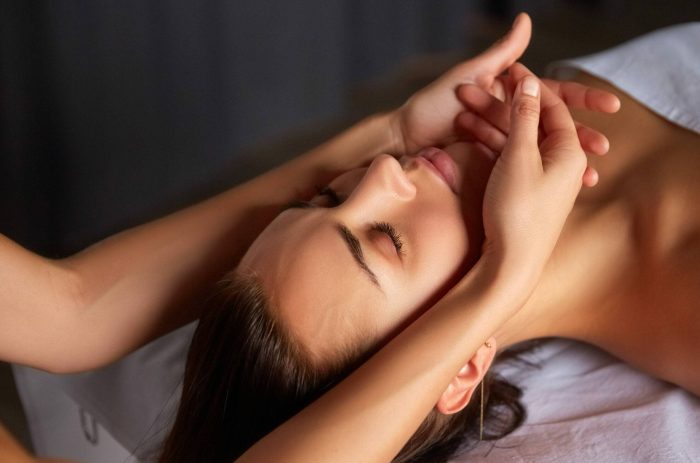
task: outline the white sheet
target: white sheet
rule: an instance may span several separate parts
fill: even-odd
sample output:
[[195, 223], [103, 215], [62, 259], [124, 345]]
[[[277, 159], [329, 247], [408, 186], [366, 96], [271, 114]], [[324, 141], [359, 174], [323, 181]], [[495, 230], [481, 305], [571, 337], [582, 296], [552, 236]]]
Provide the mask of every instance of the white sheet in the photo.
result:
[[570, 79], [572, 69], [579, 69], [610, 82], [661, 116], [689, 130], [700, 133], [700, 38], [700, 22], [696, 22], [662, 28], [607, 50], [587, 56], [552, 63], [548, 68], [548, 74], [558, 79]]
[[452, 460], [453, 463], [476, 462], [594, 462], [598, 463], [643, 462], [700, 462], [700, 399], [677, 387], [644, 374], [600, 350], [585, 344], [567, 340], [549, 340], [529, 356], [541, 367], [524, 372], [512, 369], [507, 376], [516, 378], [514, 382], [524, 388], [524, 402], [529, 413], [524, 425], [512, 434], [498, 441], [480, 443], [470, 451]]

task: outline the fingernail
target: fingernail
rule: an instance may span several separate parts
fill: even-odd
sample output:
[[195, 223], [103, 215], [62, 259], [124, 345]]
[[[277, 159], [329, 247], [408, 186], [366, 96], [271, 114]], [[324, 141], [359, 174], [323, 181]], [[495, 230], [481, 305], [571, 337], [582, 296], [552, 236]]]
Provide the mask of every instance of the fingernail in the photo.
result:
[[539, 85], [538, 80], [531, 76], [527, 76], [523, 78], [522, 85], [522, 92], [527, 95], [534, 97], [537, 97], [539, 93]]

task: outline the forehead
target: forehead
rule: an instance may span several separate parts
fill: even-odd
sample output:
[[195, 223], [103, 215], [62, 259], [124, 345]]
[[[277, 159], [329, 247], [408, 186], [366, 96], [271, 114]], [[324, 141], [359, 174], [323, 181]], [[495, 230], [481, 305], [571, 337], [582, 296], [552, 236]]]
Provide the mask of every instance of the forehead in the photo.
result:
[[325, 209], [311, 210], [289, 210], [279, 215], [257, 239], [241, 261], [242, 270], [255, 273], [261, 280], [278, 316], [292, 331], [297, 338], [314, 354], [323, 357], [349, 344], [363, 333], [372, 332], [376, 319], [375, 315], [383, 303], [379, 293], [357, 267]]

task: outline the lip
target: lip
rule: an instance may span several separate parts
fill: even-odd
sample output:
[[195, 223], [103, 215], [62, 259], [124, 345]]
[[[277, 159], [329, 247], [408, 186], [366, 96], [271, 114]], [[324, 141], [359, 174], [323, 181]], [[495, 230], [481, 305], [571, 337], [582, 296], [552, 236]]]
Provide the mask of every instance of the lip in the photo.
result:
[[421, 150], [417, 155], [417, 161], [425, 160], [421, 163], [425, 165], [442, 180], [444, 181], [454, 194], [458, 195], [456, 176], [456, 164], [446, 152], [438, 148], [432, 147]]

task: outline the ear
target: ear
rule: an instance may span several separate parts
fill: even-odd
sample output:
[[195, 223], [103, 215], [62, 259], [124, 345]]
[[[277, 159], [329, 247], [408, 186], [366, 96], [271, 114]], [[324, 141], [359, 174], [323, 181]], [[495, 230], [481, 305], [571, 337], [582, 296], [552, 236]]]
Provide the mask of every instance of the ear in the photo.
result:
[[494, 337], [491, 337], [479, 348], [468, 362], [462, 367], [441, 396], [436, 405], [437, 410], [441, 413], [446, 415], [456, 413], [462, 410], [469, 402], [473, 393], [483, 378], [492, 363], [496, 353], [496, 341]]

